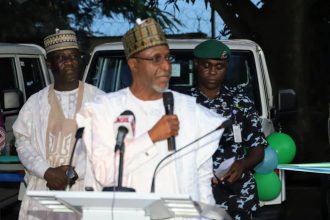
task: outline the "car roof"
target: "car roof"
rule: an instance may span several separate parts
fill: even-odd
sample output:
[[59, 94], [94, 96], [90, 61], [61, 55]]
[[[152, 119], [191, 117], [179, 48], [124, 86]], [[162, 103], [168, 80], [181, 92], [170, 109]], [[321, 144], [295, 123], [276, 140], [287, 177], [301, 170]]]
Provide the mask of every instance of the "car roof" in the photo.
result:
[[31, 55], [41, 55], [45, 56], [46, 54], [45, 50], [41, 47], [37, 45], [33, 44], [24, 44], [6, 43], [0, 43], [0, 54], [12, 54]]
[[[200, 43], [206, 40], [207, 39], [167, 39], [170, 49], [185, 49], [190, 50]], [[231, 40], [220, 40], [224, 43], [231, 49], [236, 50], [234, 49], [240, 50], [244, 49], [248, 50], [253, 48], [254, 49], [260, 49], [259, 45], [254, 42], [250, 40], [244, 39], [235, 39]], [[118, 50], [123, 50], [123, 47], [122, 42], [113, 42], [111, 43], [107, 43], [101, 44], [97, 46], [94, 48], [94, 52], [97, 51]]]

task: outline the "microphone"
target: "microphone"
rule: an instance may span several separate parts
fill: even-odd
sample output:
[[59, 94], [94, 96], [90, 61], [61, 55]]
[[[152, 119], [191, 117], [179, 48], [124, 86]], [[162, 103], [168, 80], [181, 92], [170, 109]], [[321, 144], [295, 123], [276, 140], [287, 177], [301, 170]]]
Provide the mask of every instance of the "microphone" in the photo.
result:
[[[163, 101], [165, 109], [166, 116], [167, 115], [172, 115], [174, 111], [174, 100], [172, 92], [164, 92], [163, 95]], [[174, 136], [167, 138], [168, 146], [168, 151], [175, 151], [176, 149], [175, 137]]]
[[114, 125], [114, 130], [116, 137], [115, 153], [118, 150], [122, 151], [123, 149], [124, 142], [126, 135], [128, 138], [132, 138], [134, 136], [135, 128], [135, 117], [132, 111], [128, 110], [125, 110], [125, 111], [121, 113], [119, 117], [115, 120]]
[[216, 131], [222, 129], [226, 129], [232, 126], [233, 123], [231, 119], [227, 119], [227, 120], [222, 123], [222, 124], [215, 129], [198, 138], [184, 146], [176, 151], [173, 152], [167, 155], [162, 159], [159, 161], [155, 169], [153, 174], [151, 188], [150, 192], [153, 193], [155, 192], [155, 180], [158, 169], [163, 162], [175, 154], [188, 147], [195, 143], [211, 134]]
[[135, 189], [122, 186], [122, 181], [124, 166], [124, 156], [125, 146], [124, 141], [126, 136], [133, 138], [135, 131], [135, 117], [132, 111], [128, 110], [126, 110], [122, 113], [121, 113], [114, 123], [114, 130], [115, 134], [117, 132], [116, 138], [115, 153], [119, 150], [120, 156], [119, 160], [118, 175], [118, 186], [108, 186], [104, 187], [102, 191], [114, 191], [131, 192], [135, 192]]
[[73, 184], [74, 184], [75, 180], [77, 180], [78, 177], [75, 171], [74, 172], [74, 167], [72, 167], [73, 157], [76, 147], [78, 140], [83, 137], [82, 136], [84, 131], [84, 127], [80, 127], [82, 128], [78, 128], [75, 135], [75, 139], [76, 139], [74, 144], [72, 152], [70, 157], [69, 166], [68, 170], [66, 171], [67, 179], [67, 187], [68, 185], [70, 189]]

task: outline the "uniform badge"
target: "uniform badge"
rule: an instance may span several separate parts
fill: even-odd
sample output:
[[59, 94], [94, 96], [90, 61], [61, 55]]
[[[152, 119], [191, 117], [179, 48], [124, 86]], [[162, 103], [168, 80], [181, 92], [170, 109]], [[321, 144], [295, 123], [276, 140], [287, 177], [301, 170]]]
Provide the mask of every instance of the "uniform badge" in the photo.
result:
[[220, 59], [227, 59], [228, 57], [228, 55], [227, 51], [223, 51], [221, 54]]

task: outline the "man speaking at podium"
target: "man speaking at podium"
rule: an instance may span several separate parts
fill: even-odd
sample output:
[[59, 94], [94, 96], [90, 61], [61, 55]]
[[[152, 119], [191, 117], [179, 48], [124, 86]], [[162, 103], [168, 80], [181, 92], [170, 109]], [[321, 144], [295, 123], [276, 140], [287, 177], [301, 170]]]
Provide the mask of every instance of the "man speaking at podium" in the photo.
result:
[[[197, 104], [195, 98], [168, 90], [173, 58], [161, 27], [154, 19], [148, 18], [127, 32], [122, 39], [128, 64], [132, 73], [133, 81], [130, 87], [111, 93], [99, 96], [95, 101], [84, 106], [77, 116], [78, 127], [85, 127], [84, 139], [86, 146], [88, 158], [88, 165], [86, 173], [86, 186], [90, 186], [97, 190], [101, 190], [105, 187], [117, 185], [118, 165], [118, 160], [115, 156], [116, 134], [114, 122], [124, 112], [129, 109], [134, 115], [136, 120], [132, 124], [133, 136], [126, 138], [122, 186], [134, 188], [139, 193], [149, 193], [150, 191], [153, 173], [158, 163], [166, 156], [175, 151], [175, 149], [169, 149], [167, 139], [174, 137], [176, 142], [174, 148], [179, 149], [220, 126], [225, 119]], [[219, 129], [169, 158], [159, 167], [155, 180], [155, 194], [189, 194], [193, 200], [211, 204], [215, 204], [211, 187], [211, 179], [213, 175], [212, 166], [212, 155], [216, 151], [223, 129]], [[166, 114], [162, 98], [165, 91], [172, 92], [174, 101], [174, 112]]]

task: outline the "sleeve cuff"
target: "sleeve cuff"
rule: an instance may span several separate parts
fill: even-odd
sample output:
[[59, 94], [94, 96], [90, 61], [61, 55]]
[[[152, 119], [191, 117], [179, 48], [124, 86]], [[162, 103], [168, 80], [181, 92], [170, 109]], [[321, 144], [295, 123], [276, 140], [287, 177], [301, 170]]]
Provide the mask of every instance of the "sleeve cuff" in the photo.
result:
[[152, 155], [156, 154], [156, 149], [153, 142], [152, 141], [147, 131], [146, 133], [145, 133], [138, 137], [134, 140], [134, 145], [140, 146], [141, 151], [140, 152], [146, 156], [154, 156]]
[[44, 175], [47, 170], [50, 166], [46, 163], [44, 162], [40, 162], [36, 164], [35, 167], [35, 171], [34, 171], [37, 177], [44, 179]]

